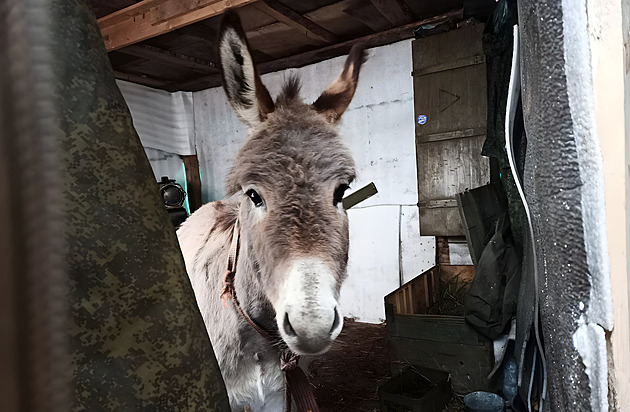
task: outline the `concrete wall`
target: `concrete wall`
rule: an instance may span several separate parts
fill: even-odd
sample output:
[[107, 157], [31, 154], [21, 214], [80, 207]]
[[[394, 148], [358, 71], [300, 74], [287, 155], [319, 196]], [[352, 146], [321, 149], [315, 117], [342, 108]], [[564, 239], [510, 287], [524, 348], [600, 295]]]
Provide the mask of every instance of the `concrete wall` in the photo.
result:
[[[358, 178], [352, 188], [357, 189], [373, 180], [380, 193], [350, 210], [350, 245], [349, 277], [342, 290], [342, 309], [345, 315], [367, 322], [381, 322], [384, 318], [383, 296], [435, 264], [435, 238], [419, 236], [417, 179], [415, 147], [411, 49], [410, 40], [369, 50], [369, 61], [363, 67], [356, 95], [340, 124], [341, 135], [353, 154], [357, 164]], [[225, 195], [224, 182], [236, 152], [247, 136], [246, 127], [236, 118], [220, 87], [193, 93], [196, 147], [199, 158], [202, 181], [202, 195], [204, 202], [221, 199]], [[295, 72], [302, 78], [302, 95], [306, 102], [312, 102], [341, 71], [345, 57], [340, 57], [301, 68], [272, 73], [262, 76], [273, 97], [277, 94], [285, 78]]]

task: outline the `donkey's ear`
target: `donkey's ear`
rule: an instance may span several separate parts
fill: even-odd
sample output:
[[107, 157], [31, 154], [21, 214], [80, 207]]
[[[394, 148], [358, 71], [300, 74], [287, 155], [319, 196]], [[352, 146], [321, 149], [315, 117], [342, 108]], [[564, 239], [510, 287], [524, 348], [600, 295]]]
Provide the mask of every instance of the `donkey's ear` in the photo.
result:
[[337, 123], [344, 112], [350, 103], [356, 90], [361, 65], [366, 61], [366, 54], [362, 45], [355, 44], [352, 48], [347, 58], [342, 72], [338, 78], [331, 84], [326, 89], [318, 99], [312, 104], [316, 111], [324, 115], [327, 119], [333, 123]]
[[268, 114], [274, 111], [274, 104], [267, 89], [263, 84], [253, 62], [247, 40], [238, 15], [233, 11], [228, 11], [224, 14], [219, 35], [219, 50], [223, 82], [223, 86], [229, 100], [240, 119], [250, 126], [254, 126], [265, 120]]

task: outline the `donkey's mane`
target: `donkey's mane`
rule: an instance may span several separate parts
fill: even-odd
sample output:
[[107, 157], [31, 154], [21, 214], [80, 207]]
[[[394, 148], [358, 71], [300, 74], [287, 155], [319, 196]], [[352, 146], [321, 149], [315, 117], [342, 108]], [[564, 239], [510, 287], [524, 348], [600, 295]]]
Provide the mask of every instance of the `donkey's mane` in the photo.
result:
[[282, 88], [282, 90], [277, 99], [276, 104], [278, 106], [283, 106], [288, 104], [299, 98], [299, 94], [301, 89], [301, 83], [299, 78], [296, 74], [292, 74], [286, 81]]

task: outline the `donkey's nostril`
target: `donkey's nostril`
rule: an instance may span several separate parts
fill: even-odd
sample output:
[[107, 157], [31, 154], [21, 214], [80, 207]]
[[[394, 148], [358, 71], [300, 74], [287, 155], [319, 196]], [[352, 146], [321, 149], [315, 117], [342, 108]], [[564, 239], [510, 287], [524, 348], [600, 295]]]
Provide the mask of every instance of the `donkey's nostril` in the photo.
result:
[[334, 319], [333, 324], [330, 330], [329, 334], [331, 334], [332, 336], [333, 333], [338, 327], [340, 323], [340, 318], [339, 313], [337, 309], [337, 307], [335, 307], [334, 312]]
[[285, 313], [284, 321], [283, 322], [283, 326], [285, 333], [289, 336], [293, 337], [297, 336], [297, 335], [292, 326], [289, 320], [289, 316], [288, 313]]

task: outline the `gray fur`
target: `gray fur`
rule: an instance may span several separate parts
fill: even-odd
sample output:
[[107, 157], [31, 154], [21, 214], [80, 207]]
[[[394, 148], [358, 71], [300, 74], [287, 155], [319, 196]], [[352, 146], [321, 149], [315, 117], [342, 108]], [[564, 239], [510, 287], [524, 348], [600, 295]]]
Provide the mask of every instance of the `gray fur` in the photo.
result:
[[[241, 306], [259, 325], [270, 330], [282, 328], [282, 319], [276, 319], [276, 312], [282, 307], [287, 285], [303, 284], [304, 288], [294, 292], [307, 294], [301, 309], [291, 302], [291, 316], [295, 319], [312, 316], [313, 322], [330, 322], [332, 312], [317, 313], [322, 306], [317, 297], [308, 297], [308, 290], [317, 290], [318, 297], [328, 291], [325, 277], [329, 275], [334, 279], [330, 299], [338, 300], [340, 287], [346, 276], [349, 237], [347, 216], [341, 205], [333, 202], [334, 192], [341, 185], [351, 183], [355, 175], [355, 167], [349, 151], [342, 143], [332, 120], [298, 98], [299, 86], [296, 80], [290, 80], [269, 113], [258, 123], [250, 121], [250, 135], [238, 153], [227, 181], [228, 199], [204, 205], [187, 220], [178, 231], [179, 240], [193, 288], [222, 372], [233, 409], [240, 410], [249, 405], [253, 410], [282, 411], [283, 393], [283, 379], [279, 366], [279, 348], [271, 346], [239, 317], [232, 304], [222, 308], [220, 296], [234, 221], [238, 217], [241, 229], [240, 252], [236, 271], [235, 286]], [[299, 345], [287, 341], [294, 351], [305, 353], [326, 351], [335, 336], [324, 336]], [[249, 189], [254, 189], [264, 200], [264, 206], [256, 207], [246, 194]], [[289, 283], [288, 276], [299, 269], [301, 278]], [[319, 280], [317, 276], [321, 267], [326, 267], [326, 275]], [[310, 259], [319, 263], [309, 268]], [[258, 78], [251, 83], [263, 85]]]

